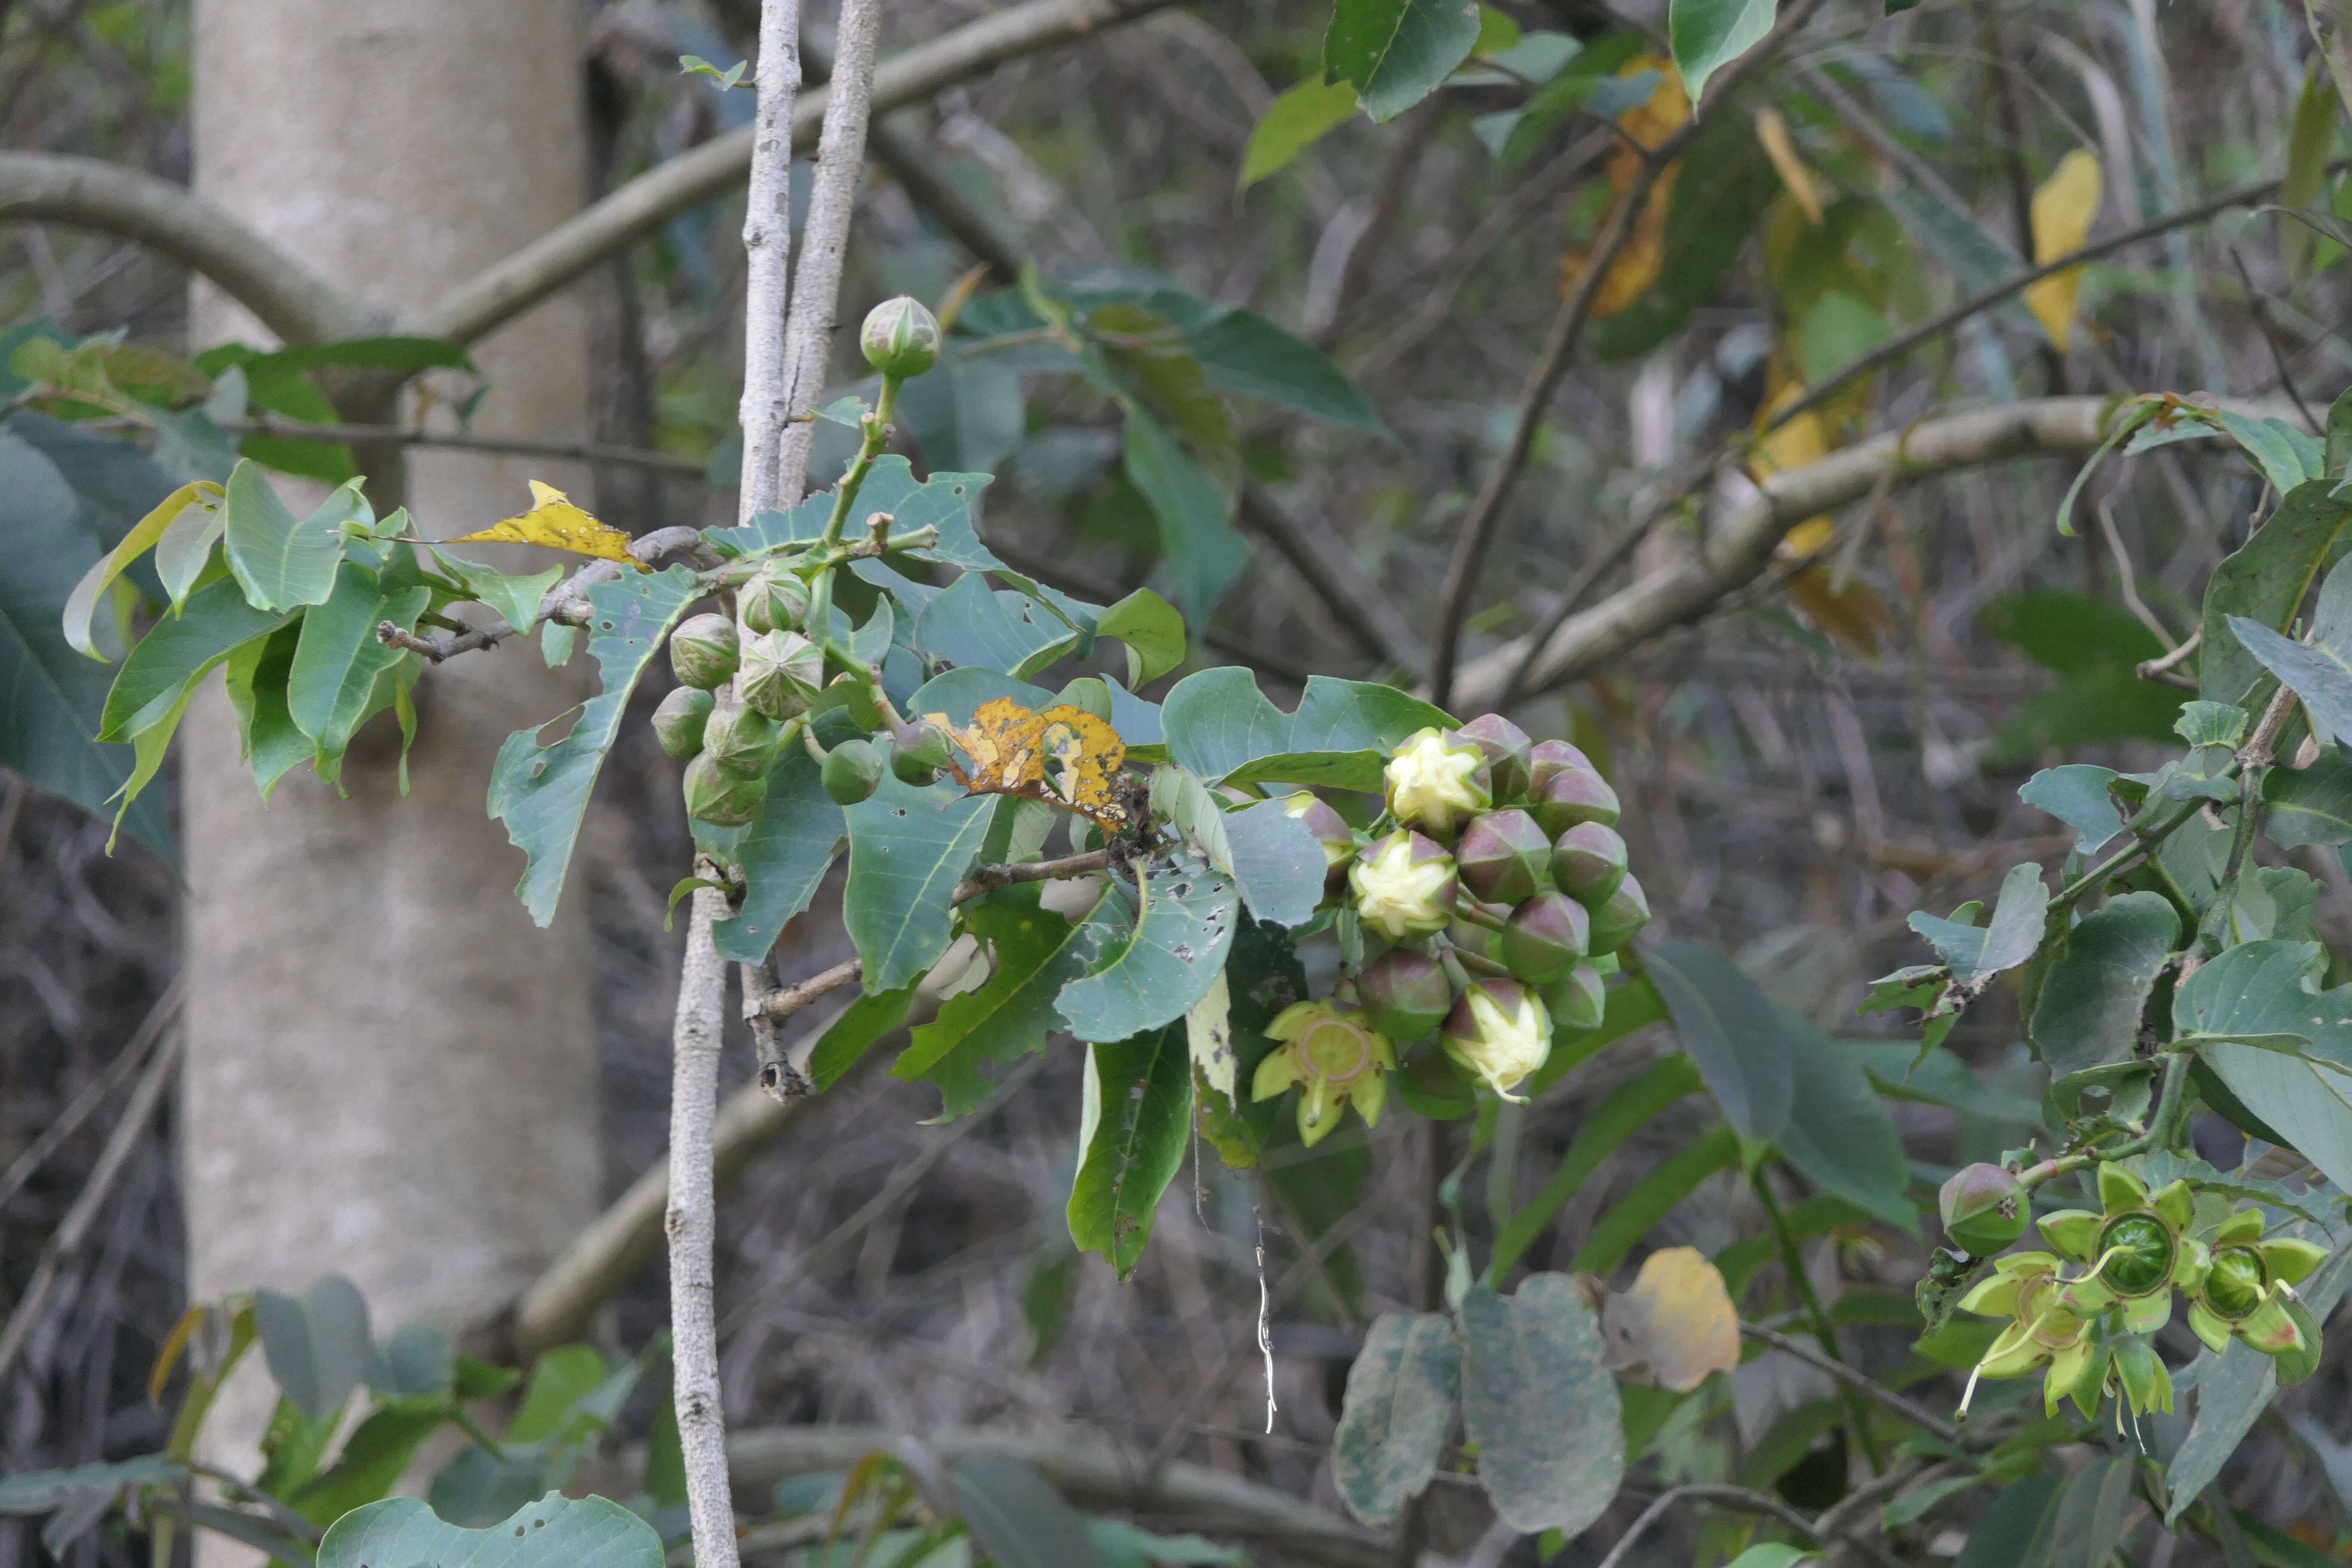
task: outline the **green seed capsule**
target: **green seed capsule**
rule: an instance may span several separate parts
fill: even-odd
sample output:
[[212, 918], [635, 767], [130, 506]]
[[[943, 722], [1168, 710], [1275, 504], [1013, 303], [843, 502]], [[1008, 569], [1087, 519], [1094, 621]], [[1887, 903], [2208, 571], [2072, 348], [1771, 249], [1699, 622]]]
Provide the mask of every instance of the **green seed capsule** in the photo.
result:
[[682, 787], [689, 816], [714, 826], [731, 827], [747, 826], [756, 818], [765, 799], [766, 787], [764, 776], [740, 776], [719, 769], [706, 752], [688, 763]]
[[684, 685], [703, 689], [715, 689], [736, 673], [740, 654], [736, 626], [727, 616], [708, 612], [689, 618], [674, 630], [669, 640], [669, 653], [674, 671]]
[[743, 623], [754, 633], [798, 630], [811, 603], [808, 585], [788, 570], [772, 562], [739, 590], [739, 599]]
[[2217, 1250], [2202, 1291], [2206, 1307], [2227, 1321], [2235, 1321], [2250, 1316], [2262, 1305], [2268, 1293], [2267, 1271], [2258, 1253], [2252, 1247], [2232, 1247]]
[[1958, 1170], [1939, 1191], [1939, 1208], [1946, 1230], [1953, 1243], [1975, 1257], [1988, 1257], [2000, 1252], [2019, 1239], [2030, 1222], [2025, 1191], [2014, 1174], [1998, 1164], [1976, 1163]]
[[860, 738], [843, 742], [829, 752], [821, 769], [821, 782], [827, 795], [839, 805], [856, 805], [870, 797], [877, 788], [885, 768], [882, 752], [867, 740]]
[[745, 776], [763, 775], [775, 753], [779, 727], [769, 718], [745, 705], [730, 686], [719, 691], [703, 736], [703, 751], [716, 765], [730, 773]]
[[691, 687], [679, 687], [667, 695], [657, 707], [651, 720], [659, 744], [668, 755], [681, 761], [689, 760], [702, 749], [706, 725], [714, 707], [713, 692]]
[[1623, 878], [1609, 899], [1591, 912], [1591, 951], [1595, 953], [1612, 952], [1624, 945], [1647, 924], [1651, 915], [1645, 894], [1637, 879], [1629, 875]]
[[2099, 1242], [2100, 1256], [2108, 1256], [2098, 1278], [2119, 1296], [2128, 1299], [2148, 1296], [2168, 1287], [2174, 1265], [2178, 1243], [2173, 1232], [2157, 1216], [2144, 1213], [2127, 1213], [2109, 1222], [2102, 1230]]
[[942, 336], [938, 321], [927, 308], [909, 297], [899, 296], [874, 307], [861, 327], [860, 346], [870, 365], [890, 377], [904, 378], [923, 374], [937, 363]]

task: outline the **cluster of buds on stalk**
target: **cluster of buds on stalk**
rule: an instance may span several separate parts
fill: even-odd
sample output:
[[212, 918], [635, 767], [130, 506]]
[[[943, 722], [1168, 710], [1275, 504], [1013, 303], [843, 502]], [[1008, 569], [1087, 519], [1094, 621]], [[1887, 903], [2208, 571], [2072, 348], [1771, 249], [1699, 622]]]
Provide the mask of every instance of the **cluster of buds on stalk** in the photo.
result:
[[[2315, 1349], [2315, 1329], [2293, 1291], [2326, 1258], [2325, 1248], [2294, 1237], [2268, 1236], [2262, 1210], [2249, 1206], [2200, 1227], [2192, 1184], [2183, 1177], [2152, 1193], [2139, 1176], [2118, 1163], [2103, 1163], [2096, 1173], [2101, 1209], [2047, 1212], [2034, 1222], [2048, 1250], [2007, 1254], [1958, 1304], [1964, 1311], [2010, 1321], [1972, 1371], [1959, 1412], [1964, 1417], [1978, 1379], [2016, 1378], [2045, 1366], [2045, 1412], [2070, 1396], [2086, 1415], [2095, 1415], [2104, 1394], [2118, 1394], [2135, 1415], [2174, 1407], [2171, 1379], [2149, 1338], [2169, 1322], [2176, 1291], [2188, 1300], [2188, 1327], [2218, 1354], [2235, 1338], [2273, 1357]], [[2018, 1239], [2026, 1226], [2025, 1193], [2013, 1174], [1994, 1165], [1963, 1168], [1942, 1190], [1947, 1232], [1977, 1257]]]
[[[879, 696], [872, 669], [843, 667], [838, 646], [825, 643], [825, 626], [812, 624], [829, 593], [823, 580], [832, 563], [780, 555], [734, 584], [737, 614], [698, 613], [674, 628], [667, 646], [678, 687], [659, 704], [652, 720], [658, 742], [668, 754], [687, 763], [683, 787], [689, 816], [711, 827], [740, 827], [755, 821], [766, 798], [770, 770], [789, 748], [803, 748], [818, 762], [823, 788], [839, 805], [855, 805], [873, 795], [886, 770], [917, 785], [931, 784], [950, 764], [947, 738], [931, 724], [906, 724]], [[929, 310], [903, 296], [876, 307], [860, 330], [861, 348], [884, 378], [884, 406], [869, 416], [869, 454], [877, 447], [898, 383], [930, 369], [939, 357], [942, 330]], [[821, 706], [842, 708], [868, 733], [818, 746], [808, 719]], [[855, 686], [847, 702], [827, 700], [828, 687]], [[828, 680], [828, 647], [835, 657]]]
[[[1424, 728], [1397, 745], [1383, 771], [1383, 814], [1360, 834], [1314, 794], [1292, 795], [1287, 808], [1324, 847], [1328, 900], [1352, 912], [1370, 956], [1341, 989], [1349, 1009], [1314, 1003], [1381, 1043], [1365, 1059], [1393, 1068], [1396, 1056], [1429, 1042], [1428, 1058], [1469, 1084], [1513, 1100], [1549, 1057], [1554, 1031], [1592, 1029], [1602, 1022], [1605, 981], [1619, 969], [1618, 952], [1645, 925], [1650, 912], [1640, 884], [1629, 875], [1616, 794], [1579, 748], [1560, 740], [1537, 743], [1509, 721], [1489, 713], [1454, 729]], [[1301, 1135], [1313, 1102], [1318, 1138], [1330, 1126], [1311, 1061], [1286, 1047], [1286, 1067], [1261, 1072], [1255, 1092], [1261, 1100], [1302, 1083]]]

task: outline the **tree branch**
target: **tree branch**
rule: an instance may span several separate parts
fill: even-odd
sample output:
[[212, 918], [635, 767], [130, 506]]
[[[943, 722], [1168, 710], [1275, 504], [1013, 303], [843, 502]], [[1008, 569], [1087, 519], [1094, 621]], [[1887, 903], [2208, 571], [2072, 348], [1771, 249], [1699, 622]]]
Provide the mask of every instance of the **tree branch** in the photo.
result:
[[1334, 618], [1375, 658], [1418, 676], [1424, 663], [1415, 645], [1414, 632], [1397, 607], [1363, 570], [1349, 542], [1319, 517], [1286, 508], [1257, 483], [1245, 483], [1240, 495], [1239, 516], [1244, 526], [1272, 542], [1297, 573], [1321, 598]]
[[[463, 342], [474, 342], [677, 216], [728, 193], [743, 180], [750, 165], [754, 127], [714, 140], [646, 174], [454, 290], [407, 325], [408, 331]], [[886, 61], [876, 70], [870, 108], [877, 115], [925, 99], [1012, 59], [1061, 45], [1165, 7], [1174, 0], [1030, 0], [950, 31]], [[815, 89], [800, 95], [793, 114], [794, 146], [813, 145], [829, 92]]]
[[1855, 1369], [1808, 1345], [1770, 1330], [1744, 1321], [1739, 1325], [1742, 1335], [1793, 1356], [1864, 1396], [1874, 1400], [1948, 1444], [1960, 1446], [1964, 1437], [1959, 1429], [1900, 1394], [1886, 1388]]
[[788, 345], [783, 325], [789, 310], [791, 234], [790, 170], [795, 100], [801, 83], [798, 0], [768, 0], [761, 6], [757, 57], [757, 100], [743, 237], [746, 257], [745, 310], [747, 324], [745, 370], [739, 411], [743, 444], [739, 487], [739, 524], [776, 505], [776, 459], [785, 437], [791, 390]]
[[726, 1469], [724, 1417], [718, 1368], [715, 1310], [716, 1194], [714, 1119], [726, 969], [715, 950], [712, 927], [729, 910], [723, 891], [708, 886], [696, 889], [676, 1012], [666, 1232], [668, 1237], [674, 1397], [697, 1561], [700, 1568], [734, 1568], [739, 1560], [731, 1497]]
[[132, 169], [89, 158], [35, 153], [0, 153], [0, 221], [50, 220], [134, 239], [181, 263], [224, 290], [289, 344], [351, 338], [387, 331], [391, 315], [343, 294], [272, 241], [177, 184]]

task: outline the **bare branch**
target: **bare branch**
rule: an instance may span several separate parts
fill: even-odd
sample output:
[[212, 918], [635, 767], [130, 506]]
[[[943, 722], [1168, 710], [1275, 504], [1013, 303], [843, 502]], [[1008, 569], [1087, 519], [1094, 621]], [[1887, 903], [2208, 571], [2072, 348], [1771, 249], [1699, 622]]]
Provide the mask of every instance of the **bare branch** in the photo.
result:
[[386, 331], [391, 314], [351, 299], [265, 237], [179, 185], [138, 171], [89, 158], [34, 153], [0, 153], [0, 221], [50, 220], [135, 239], [184, 265], [233, 297], [289, 344], [344, 339]]
[[1874, 1400], [1948, 1444], [1958, 1446], [1964, 1440], [1959, 1429], [1900, 1394], [1883, 1386], [1854, 1368], [1828, 1356], [1813, 1347], [1766, 1328], [1743, 1321], [1739, 1326], [1742, 1335], [1790, 1355]]
[[1244, 485], [1238, 513], [1244, 526], [1268, 540], [1324, 602], [1333, 616], [1373, 658], [1418, 676], [1424, 667], [1412, 629], [1394, 603], [1365, 572], [1347, 541], [1319, 517], [1286, 507], [1258, 484]]
[[758, 105], [751, 131], [753, 150], [743, 234], [746, 255], [745, 312], [747, 324], [744, 384], [738, 411], [744, 444], [739, 486], [739, 523], [776, 505], [776, 458], [785, 437], [791, 390], [790, 354], [784, 325], [790, 300], [790, 157], [795, 100], [801, 82], [798, 0], [767, 0], [761, 9], [758, 51]]
[[[463, 342], [474, 342], [675, 217], [729, 192], [746, 178], [755, 129], [749, 127], [712, 141], [647, 173], [469, 281], [409, 323], [406, 330]], [[870, 108], [877, 114], [914, 103], [1012, 59], [1073, 41], [1165, 7], [1174, 0], [1032, 0], [972, 22], [893, 58], [876, 70]], [[794, 106], [794, 146], [814, 146], [828, 93], [821, 89], [802, 93]]]

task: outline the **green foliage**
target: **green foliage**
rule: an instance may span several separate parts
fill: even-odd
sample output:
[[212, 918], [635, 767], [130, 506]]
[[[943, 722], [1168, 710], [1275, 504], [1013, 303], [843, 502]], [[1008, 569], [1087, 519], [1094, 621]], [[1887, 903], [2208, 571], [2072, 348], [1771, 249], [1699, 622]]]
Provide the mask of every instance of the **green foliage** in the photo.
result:
[[1700, 102], [1711, 75], [1755, 46], [1769, 30], [1776, 16], [1777, 0], [1671, 0], [1668, 26], [1674, 58], [1694, 103]]
[[1510, 1297], [1474, 1285], [1461, 1302], [1463, 1409], [1465, 1437], [1478, 1448], [1477, 1475], [1499, 1517], [1513, 1528], [1529, 1533], [1556, 1528], [1570, 1537], [1595, 1521], [1614, 1498], [1626, 1463], [1617, 1386], [1606, 1367], [1599, 1322], [1574, 1281], [1563, 1274], [1530, 1275]]
[[1429, 95], [1461, 64], [1480, 39], [1478, 8], [1451, 0], [1339, 0], [1324, 45], [1324, 73], [1327, 79], [1352, 83], [1367, 113], [1376, 121], [1386, 122]]
[[1192, 1079], [1185, 1030], [1180, 1023], [1126, 1039], [1087, 1047], [1079, 1140], [1080, 1158], [1066, 1211], [1071, 1237], [1082, 1250], [1099, 1252], [1125, 1280], [1141, 1258], [1161, 1194], [1181, 1167], [1192, 1122]]
[[1244, 189], [1282, 170], [1318, 140], [1356, 114], [1360, 105], [1353, 83], [1308, 79], [1279, 95], [1255, 126], [1244, 155], [1237, 184]]
[[648, 1524], [618, 1504], [602, 1498], [569, 1499], [553, 1490], [487, 1529], [470, 1530], [443, 1522], [425, 1501], [403, 1498], [373, 1503], [339, 1520], [320, 1543], [319, 1568], [364, 1568], [385, 1563], [462, 1562], [474, 1568], [654, 1568], [664, 1561], [660, 1538]]
[[1234, 881], [1202, 863], [1180, 859], [1147, 872], [1137, 888], [1138, 911], [1132, 930], [1108, 944], [1103, 961], [1062, 989], [1056, 1006], [1068, 1028], [1082, 1041], [1116, 1042], [1179, 1020], [1207, 991], [1222, 970], [1241, 915], [1239, 889]]
[[1349, 1373], [1340, 1422], [1332, 1440], [1332, 1479], [1344, 1502], [1359, 1520], [1376, 1526], [1391, 1523], [1409, 1500], [1425, 1489], [1435, 1473], [1458, 1394], [1463, 1352], [1451, 1320], [1440, 1315], [1385, 1313], [1372, 1322]]
[[1760, 1143], [1777, 1138], [1787, 1124], [1795, 1091], [1790, 1048], [1777, 1015], [1750, 982], [1733, 965], [1696, 942], [1662, 942], [1644, 958], [1647, 972], [1673, 1018], [1682, 1043], [1727, 1120], [1743, 1138]]

